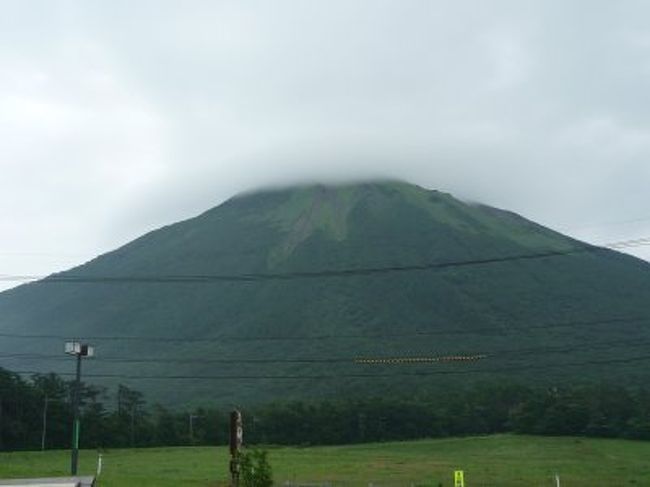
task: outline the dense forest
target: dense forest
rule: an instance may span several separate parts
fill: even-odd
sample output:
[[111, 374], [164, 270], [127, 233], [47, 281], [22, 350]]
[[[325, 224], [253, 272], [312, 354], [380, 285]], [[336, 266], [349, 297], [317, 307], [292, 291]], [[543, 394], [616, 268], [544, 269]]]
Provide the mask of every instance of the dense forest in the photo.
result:
[[[383, 397], [332, 401], [271, 403], [243, 411], [246, 444], [339, 444], [509, 432], [546, 435], [575, 435], [650, 439], [650, 391], [639, 389], [632, 390], [610, 385], [580, 385], [557, 388], [534, 388], [516, 384], [485, 384], [412, 397]], [[218, 445], [227, 443], [228, 427], [228, 410], [207, 407], [186, 411], [172, 411], [156, 405], [147, 405], [141, 393], [125, 386], [119, 386], [110, 403], [106, 390], [85, 384], [82, 388], [82, 423], [81, 446], [85, 448], [136, 447], [171, 445]], [[32, 376], [29, 380], [0, 368], [0, 451], [66, 448], [70, 445], [72, 383], [53, 374]]]

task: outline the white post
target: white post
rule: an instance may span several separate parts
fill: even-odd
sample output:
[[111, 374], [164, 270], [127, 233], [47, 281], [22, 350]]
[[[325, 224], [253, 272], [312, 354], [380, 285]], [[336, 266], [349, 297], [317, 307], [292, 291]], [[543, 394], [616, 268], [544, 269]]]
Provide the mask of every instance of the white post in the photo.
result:
[[561, 487], [560, 482], [560, 478], [559, 474], [557, 474], [555, 475], [556, 487]]
[[102, 454], [100, 453], [98, 454], [97, 471], [96, 476], [99, 477], [102, 471]]

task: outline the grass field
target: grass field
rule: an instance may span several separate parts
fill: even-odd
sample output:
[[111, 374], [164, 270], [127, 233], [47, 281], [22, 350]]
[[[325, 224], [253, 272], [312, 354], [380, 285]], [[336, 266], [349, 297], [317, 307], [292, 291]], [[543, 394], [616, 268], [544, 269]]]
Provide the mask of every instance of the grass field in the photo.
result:
[[[276, 485], [288, 482], [319, 483], [329, 482], [334, 485], [369, 486], [453, 486], [453, 470], [464, 469], [467, 487], [484, 486], [554, 486], [554, 475], [559, 473], [562, 487], [585, 486], [650, 486], [650, 443], [621, 440], [570, 438], [552, 438], [505, 435], [332, 447], [288, 448], [269, 448]], [[103, 456], [104, 466], [99, 485], [105, 487], [220, 486], [227, 483], [228, 450], [222, 447], [107, 450]], [[0, 453], [0, 478], [66, 475], [69, 467], [69, 453], [64, 451]], [[81, 474], [92, 474], [96, 467], [97, 451], [82, 451], [80, 463]]]

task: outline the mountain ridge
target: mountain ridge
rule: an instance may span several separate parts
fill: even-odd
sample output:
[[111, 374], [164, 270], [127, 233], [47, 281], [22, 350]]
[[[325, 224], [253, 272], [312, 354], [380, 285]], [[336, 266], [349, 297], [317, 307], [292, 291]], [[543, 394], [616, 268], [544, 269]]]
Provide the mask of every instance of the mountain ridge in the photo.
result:
[[[604, 320], [615, 317], [649, 317], [650, 265], [615, 252], [601, 251], [464, 268], [264, 282], [139, 282], [33, 283], [0, 294], [0, 332], [43, 333], [73, 337], [122, 335], [179, 337], [177, 346], [98, 340], [98, 360], [88, 366], [91, 373], [170, 375], [179, 370], [188, 375], [316, 376], [324, 371], [318, 364], [271, 364], [263, 367], [235, 362], [243, 358], [337, 357], [423, 355], [491, 352], [488, 363], [466, 364], [464, 369], [490, 378], [489, 367], [521, 368], [516, 376], [531, 381], [524, 366], [543, 365], [558, 357], [498, 357], [499, 350], [561, 344], [581, 350], [576, 356], [593, 359], [590, 348], [624, 336], [650, 341], [647, 321], [618, 324], [618, 328], [595, 325], [588, 334], [575, 329], [530, 332], [530, 324]], [[56, 276], [74, 275], [83, 277], [241, 275], [271, 273], [295, 274], [327, 270], [400, 266], [565, 251], [585, 244], [545, 228], [518, 215], [484, 205], [464, 203], [447, 194], [393, 181], [339, 186], [315, 185], [251, 192], [237, 196], [193, 218], [157, 229], [111, 252]], [[417, 390], [416, 383], [431, 384], [432, 380], [354, 379], [347, 375], [432, 371], [432, 365], [417, 365], [409, 369], [351, 363], [324, 369], [342, 377], [335, 390], [316, 380], [297, 380], [293, 385], [281, 380], [251, 379], [233, 387], [232, 398], [252, 402], [282, 397], [326, 396], [352, 392], [369, 394], [384, 390]], [[55, 356], [57, 340], [27, 341], [4, 339], [0, 352], [33, 350]], [[623, 367], [601, 374], [594, 367], [583, 367], [591, 379], [640, 381], [647, 369]], [[179, 401], [163, 382], [130, 380], [161, 401]], [[335, 337], [327, 340], [267, 340], [220, 343], [213, 339], [226, 336], [248, 338], [325, 336]], [[205, 400], [211, 396], [209, 381], [196, 380], [187, 386], [187, 401]], [[144, 364], [135, 370], [124, 363], [101, 361], [126, 354], [159, 358], [161, 362]], [[60, 371], [63, 364], [48, 360], [13, 360], [14, 367]], [[418, 331], [439, 334], [375, 340], [369, 337]], [[577, 377], [568, 370], [549, 371], [550, 380], [567, 380]], [[175, 357], [205, 359], [183, 367], [164, 362]], [[232, 365], [215, 367], [207, 361], [212, 357], [232, 358]], [[434, 371], [459, 373], [458, 364], [438, 364]], [[601, 356], [629, 356], [629, 350], [613, 347]], [[337, 340], [336, 336], [368, 336], [364, 338]], [[183, 343], [189, 339], [205, 339], [206, 343]]]

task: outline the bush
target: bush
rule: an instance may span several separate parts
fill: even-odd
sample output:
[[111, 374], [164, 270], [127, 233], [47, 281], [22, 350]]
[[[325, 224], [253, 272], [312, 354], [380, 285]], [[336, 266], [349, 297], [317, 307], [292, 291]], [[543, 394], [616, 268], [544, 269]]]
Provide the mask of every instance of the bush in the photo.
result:
[[240, 464], [241, 480], [243, 487], [270, 487], [273, 485], [272, 474], [272, 470], [267, 458], [268, 452], [264, 450], [259, 450], [255, 449], [249, 452], [245, 452], [241, 454]]

